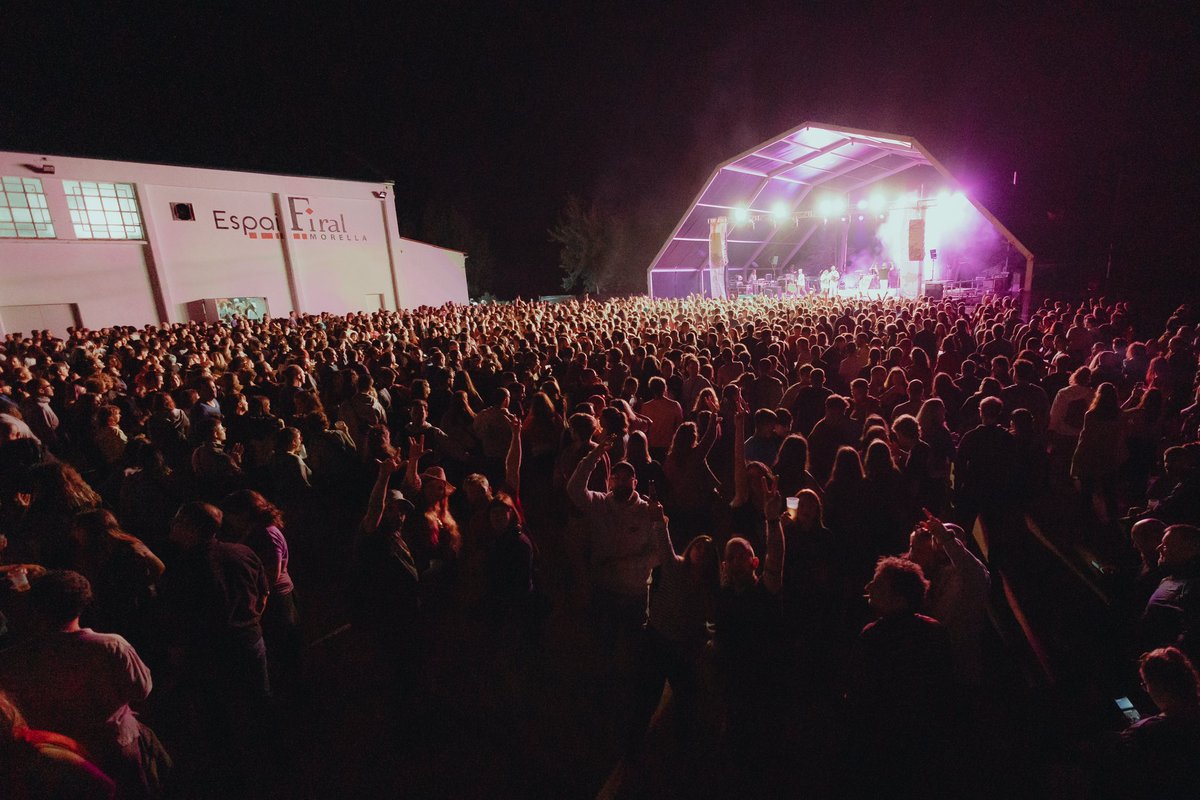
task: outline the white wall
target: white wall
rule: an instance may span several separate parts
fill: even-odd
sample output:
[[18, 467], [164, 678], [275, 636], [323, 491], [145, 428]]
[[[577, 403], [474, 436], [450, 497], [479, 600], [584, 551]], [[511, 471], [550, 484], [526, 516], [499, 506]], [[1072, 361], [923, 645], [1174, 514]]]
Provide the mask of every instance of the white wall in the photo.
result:
[[450, 301], [464, 304], [469, 300], [465, 272], [465, 257], [463, 253], [408, 239], [400, 239], [395, 253], [398, 287], [401, 307], [414, 308], [424, 305], [438, 306]]
[[[387, 308], [468, 302], [463, 254], [398, 237], [391, 184], [261, 174], [16, 153], [0, 153], [0, 175], [41, 179], [57, 237], [52, 240], [0, 239], [0, 306], [77, 303], [83, 326], [91, 327], [187, 320], [189, 304], [211, 297], [266, 296], [273, 317], [292, 311], [344, 313], [378, 305], [378, 294]], [[76, 240], [61, 182], [66, 179], [134, 183], [147, 239], [139, 242]], [[192, 203], [195, 221], [173, 220], [170, 203]], [[54, 165], [54, 175], [35, 169], [44, 162]]]
[[[301, 228], [314, 223], [319, 229], [322, 218], [338, 228], [344, 223], [345, 231], [307, 239], [288, 238], [292, 263], [301, 295], [301, 302], [306, 311], [342, 314], [363, 309], [365, 294], [383, 294], [387, 309], [395, 309], [395, 303], [389, 258], [385, 215], [380, 201], [313, 198], [310, 206], [314, 213], [301, 220]], [[290, 216], [289, 208], [283, 211]]]
[[[77, 303], [83, 325], [94, 328], [116, 325], [141, 325], [160, 322], [155, 305], [145, 257], [146, 244], [134, 242], [99, 242], [86, 244], [73, 241], [38, 240], [7, 240], [0, 240], [0, 306]], [[12, 332], [0, 318], [4, 332]]]

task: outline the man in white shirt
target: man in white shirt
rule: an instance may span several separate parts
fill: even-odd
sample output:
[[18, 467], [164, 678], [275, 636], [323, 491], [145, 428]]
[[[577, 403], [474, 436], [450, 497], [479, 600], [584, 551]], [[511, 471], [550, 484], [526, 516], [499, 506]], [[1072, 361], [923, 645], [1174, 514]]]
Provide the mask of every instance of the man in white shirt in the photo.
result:
[[11, 694], [32, 727], [61, 733], [78, 741], [97, 765], [116, 782], [120, 797], [157, 796], [161, 778], [171, 762], [153, 732], [140, 723], [130, 705], [146, 700], [152, 688], [150, 671], [129, 642], [117, 634], [101, 633], [79, 626], [80, 615], [93, 598], [89, 580], [75, 571], [55, 570], [35, 580], [28, 594], [40, 632], [27, 641], [0, 654], [0, 688]]

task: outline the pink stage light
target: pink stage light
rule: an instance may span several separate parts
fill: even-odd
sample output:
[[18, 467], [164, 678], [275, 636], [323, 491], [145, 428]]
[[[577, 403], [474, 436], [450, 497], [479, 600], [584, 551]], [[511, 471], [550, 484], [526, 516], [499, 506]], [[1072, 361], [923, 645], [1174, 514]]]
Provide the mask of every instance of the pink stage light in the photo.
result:
[[749, 210], [745, 207], [739, 206], [732, 209], [732, 218], [735, 225], [743, 224], [749, 220]]
[[856, 208], [860, 211], [866, 210], [868, 207], [868, 199], [864, 198], [857, 201]]

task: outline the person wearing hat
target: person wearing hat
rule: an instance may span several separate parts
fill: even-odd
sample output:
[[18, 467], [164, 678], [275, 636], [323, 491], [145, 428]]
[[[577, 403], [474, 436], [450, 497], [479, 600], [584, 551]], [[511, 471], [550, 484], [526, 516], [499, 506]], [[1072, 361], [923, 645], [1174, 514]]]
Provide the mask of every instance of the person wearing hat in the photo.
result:
[[395, 671], [397, 688], [410, 685], [420, 663], [421, 574], [403, 534], [407, 520], [415, 513], [415, 507], [400, 490], [388, 488], [391, 476], [404, 469], [405, 460], [399, 454], [379, 462], [377, 475], [354, 549], [351, 579], [352, 597], [352, 624], [362, 645], [373, 651], [385, 667]]
[[461, 536], [458, 525], [450, 510], [449, 499], [455, 488], [449, 481], [443, 468], [439, 466], [431, 466], [418, 474], [418, 463], [426, 453], [424, 437], [417, 437], [411, 441], [405, 473], [404, 488], [412, 498], [419, 514], [410, 517], [406, 537], [418, 566], [422, 572], [432, 571], [444, 577], [455, 561], [461, 548]]

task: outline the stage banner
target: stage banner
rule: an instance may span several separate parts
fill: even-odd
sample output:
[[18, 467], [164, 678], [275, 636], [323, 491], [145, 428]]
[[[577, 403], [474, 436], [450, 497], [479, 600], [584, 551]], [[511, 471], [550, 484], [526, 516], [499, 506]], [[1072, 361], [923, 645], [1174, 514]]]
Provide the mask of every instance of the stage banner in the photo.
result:
[[908, 253], [908, 257], [910, 261], [923, 261], [925, 249], [925, 222], [921, 219], [909, 220]]
[[725, 268], [728, 263], [727, 242], [726, 242], [728, 223], [725, 218], [709, 219], [710, 226], [708, 263], [710, 278], [710, 297], [721, 298], [726, 298], [725, 275]]

